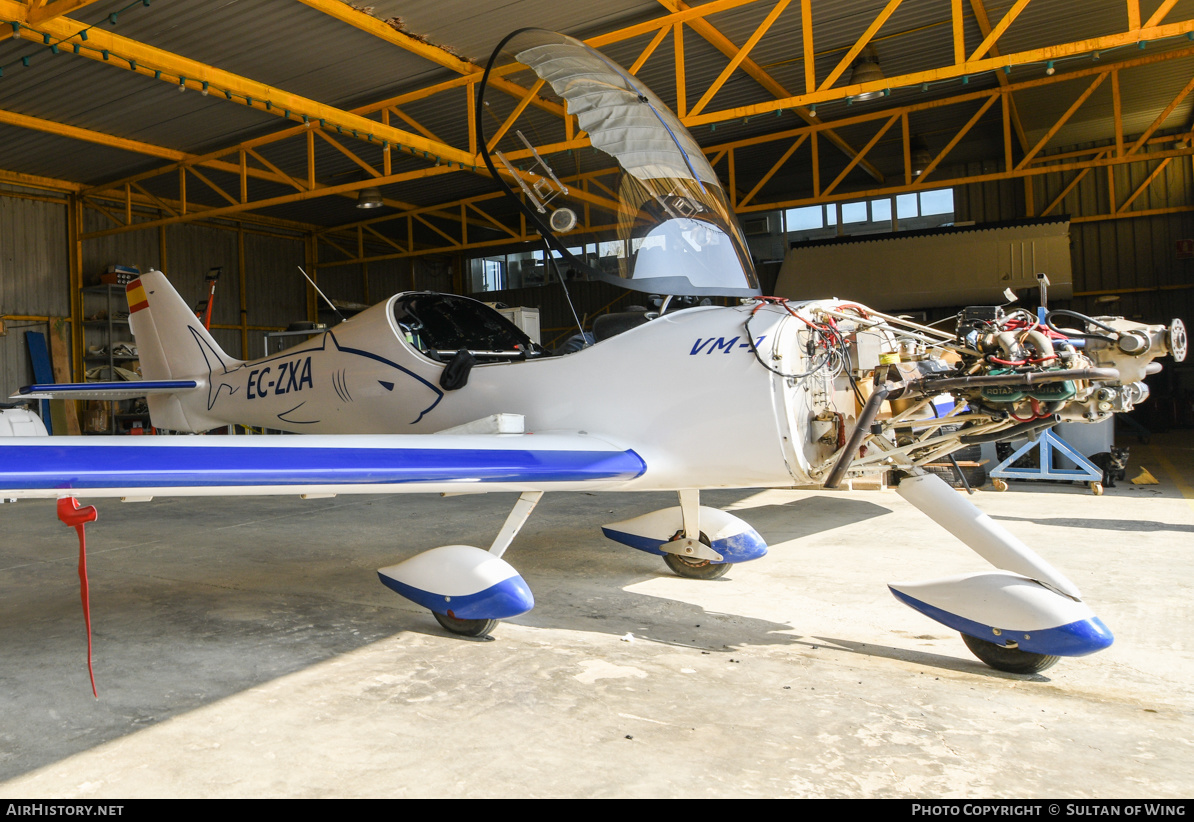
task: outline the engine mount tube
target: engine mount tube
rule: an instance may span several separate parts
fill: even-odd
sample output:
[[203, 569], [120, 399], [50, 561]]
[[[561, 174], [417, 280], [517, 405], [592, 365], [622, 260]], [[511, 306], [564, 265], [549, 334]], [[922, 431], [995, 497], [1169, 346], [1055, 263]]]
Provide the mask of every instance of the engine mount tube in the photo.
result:
[[836, 488], [839, 484], [855, 458], [856, 453], [881, 407], [884, 400], [886, 400], [892, 389], [886, 385], [875, 389], [860, 414], [850, 438], [846, 444], [844, 450], [834, 466], [824, 484], [824, 488]]
[[1008, 374], [934, 378], [930, 377], [908, 383], [906, 390], [927, 395], [961, 389], [994, 385], [1034, 385], [1075, 380], [1118, 382], [1120, 378], [1120, 372], [1113, 368], [1083, 368], [1036, 372], [1028, 372]]
[[964, 445], [971, 445], [1005, 441], [1009, 439], [1016, 439], [1034, 436], [1039, 431], [1049, 428], [1061, 421], [1060, 415], [1055, 414], [1042, 419], [1030, 421], [1005, 430], [988, 433], [960, 437], [960, 442]]

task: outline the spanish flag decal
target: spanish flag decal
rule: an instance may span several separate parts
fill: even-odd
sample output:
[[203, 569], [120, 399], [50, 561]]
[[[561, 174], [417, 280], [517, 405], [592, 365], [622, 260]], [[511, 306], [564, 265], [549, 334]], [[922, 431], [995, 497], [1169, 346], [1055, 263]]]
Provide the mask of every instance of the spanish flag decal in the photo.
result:
[[139, 277], [126, 285], [126, 293], [130, 315], [140, 310], [148, 307], [147, 297]]

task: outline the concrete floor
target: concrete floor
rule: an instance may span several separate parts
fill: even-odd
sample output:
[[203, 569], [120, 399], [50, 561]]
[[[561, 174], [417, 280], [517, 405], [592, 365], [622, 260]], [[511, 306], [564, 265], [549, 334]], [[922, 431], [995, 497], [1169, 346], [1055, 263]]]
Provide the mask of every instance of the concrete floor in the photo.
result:
[[1181, 798], [1194, 795], [1194, 554], [1194, 431], [1131, 444], [1130, 478], [1146, 466], [1160, 485], [1121, 485], [1096, 498], [1079, 486], [1015, 482], [1008, 493], [979, 492], [975, 502], [1071, 577], [1118, 639], [1111, 649], [1026, 677], [995, 672], [974, 659], [956, 635], [895, 601], [884, 584], [979, 570], [986, 564], [891, 492], [709, 492], [704, 502], [736, 511], [768, 538], [772, 554], [711, 583], [675, 578], [658, 559], [603, 540], [599, 525], [674, 504], [674, 495], [548, 494], [507, 556], [535, 591], [536, 609], [499, 627], [493, 641], [469, 641], [445, 634], [429, 615], [382, 587], [374, 570], [441, 543], [487, 544], [513, 501], [512, 496], [197, 500], [102, 504], [88, 541], [98, 701], [88, 685], [73, 533], [58, 523], [50, 503], [24, 502], [0, 508], [0, 798], [260, 797], [678, 797]]

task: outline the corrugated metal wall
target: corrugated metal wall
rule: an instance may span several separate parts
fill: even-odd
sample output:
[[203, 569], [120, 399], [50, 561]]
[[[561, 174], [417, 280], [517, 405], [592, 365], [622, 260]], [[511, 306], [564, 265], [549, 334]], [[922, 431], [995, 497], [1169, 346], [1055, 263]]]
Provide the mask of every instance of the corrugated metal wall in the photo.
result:
[[[66, 206], [62, 204], [0, 195], [0, 315], [70, 317], [69, 277]], [[6, 320], [7, 334], [0, 338], [0, 402], [19, 386], [33, 382], [24, 333], [27, 329], [47, 333], [47, 324]]]
[[[246, 320], [248, 326], [285, 327], [291, 323], [308, 319], [307, 283], [298, 270], [299, 266], [307, 267], [305, 241], [300, 238], [277, 237], [246, 232], [244, 236]], [[248, 349], [243, 356], [248, 359], [264, 355], [264, 331], [251, 329], [248, 333]], [[230, 286], [227, 291], [227, 300], [230, 304], [234, 298]], [[239, 279], [234, 277], [229, 281], [239, 287]], [[220, 306], [220, 296], [215, 303]], [[225, 288], [222, 281], [219, 288]]]
[[[367, 264], [325, 266], [318, 269], [318, 285], [330, 299], [368, 305], [379, 302], [398, 292], [411, 290], [418, 287], [412, 280], [412, 271], [415, 267], [416, 260], [405, 258], [371, 262]], [[450, 281], [447, 289], [439, 288], [434, 290], [450, 290]]]
[[[1118, 314], [1148, 322], [1166, 322], [1175, 316], [1194, 321], [1194, 256], [1187, 257], [1179, 240], [1194, 240], [1194, 212], [1180, 212], [1113, 219], [1087, 219], [1110, 213], [1112, 200], [1120, 208], [1161, 164], [1156, 162], [1089, 170], [1049, 215], [1071, 214], [1071, 245], [1075, 297], [1070, 307], [1089, 314]], [[1024, 180], [1011, 180], [957, 187], [955, 194], [958, 221], [994, 222], [1028, 216]], [[1130, 205], [1130, 212], [1193, 206], [1194, 170], [1189, 159], [1179, 158], [1169, 162]], [[1030, 178], [1035, 213], [1045, 210], [1080, 172]]]
[[[186, 302], [193, 306], [208, 298], [205, 280], [211, 268], [221, 267], [212, 313], [213, 337], [230, 354], [237, 357], [259, 357], [264, 352], [262, 327], [274, 328], [307, 318], [306, 283], [296, 267], [305, 264], [305, 241], [302, 237], [270, 236], [250, 230], [244, 232], [245, 321], [249, 326], [247, 352], [243, 352], [240, 329], [217, 326], [239, 326], [241, 319], [241, 279], [238, 231], [234, 228], [193, 225], [171, 225], [162, 232], [156, 229], [128, 232], [83, 242], [83, 281], [93, 281], [111, 265], [132, 265], [143, 271], [153, 268], [164, 271]], [[112, 225], [100, 214], [87, 210], [84, 231], [99, 231]], [[164, 232], [164, 249], [160, 239]]]
[[[82, 262], [84, 283], [95, 283], [111, 264], [163, 270], [188, 304], [195, 305], [208, 298], [205, 279], [211, 268], [221, 267], [212, 316], [213, 337], [232, 356], [251, 358], [264, 354], [264, 332], [308, 319], [308, 286], [297, 268], [307, 268], [307, 238], [201, 225], [173, 225], [165, 228], [122, 233], [84, 241]], [[67, 205], [0, 193], [0, 315], [70, 316]], [[326, 267], [317, 271], [318, 282], [330, 298], [369, 305], [410, 288], [452, 291], [453, 267], [450, 259], [418, 258], [374, 262], [367, 265]], [[5, 392], [33, 381], [22, 331], [26, 325], [45, 332], [46, 323], [31, 324], [12, 321], [7, 336], [0, 336], [0, 364]], [[97, 211], [84, 210], [84, 233], [112, 228], [112, 222]], [[242, 346], [242, 276], [247, 346]], [[84, 344], [99, 345], [98, 332], [89, 330]], [[320, 320], [332, 321], [331, 312], [321, 312]], [[242, 241], [244, 272], [240, 267]]]

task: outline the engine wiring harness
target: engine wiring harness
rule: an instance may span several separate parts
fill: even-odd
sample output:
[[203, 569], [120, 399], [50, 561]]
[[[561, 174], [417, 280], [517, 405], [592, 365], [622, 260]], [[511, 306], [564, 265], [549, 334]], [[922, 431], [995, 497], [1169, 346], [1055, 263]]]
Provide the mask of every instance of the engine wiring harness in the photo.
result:
[[[773, 296], [754, 299], [744, 323], [749, 348], [758, 364], [785, 381], [790, 392], [808, 392], [810, 445], [819, 457], [810, 461], [810, 473], [832, 488], [848, 477], [872, 473], [884, 467], [909, 472], [950, 455], [963, 446], [1033, 437], [1061, 421], [1097, 422], [1130, 409], [1149, 395], [1143, 378], [1162, 369], [1155, 359], [1167, 355], [1180, 363], [1186, 355], [1186, 331], [1180, 319], [1165, 325], [1148, 325], [1116, 317], [1091, 317], [1071, 310], [1033, 311], [1021, 307], [971, 306], [935, 325], [954, 320], [952, 332], [835, 299], [795, 302]], [[798, 323], [796, 364], [772, 346], [760, 346], [751, 322], [767, 307], [782, 310], [781, 319]], [[854, 399], [842, 408], [842, 390]]]

